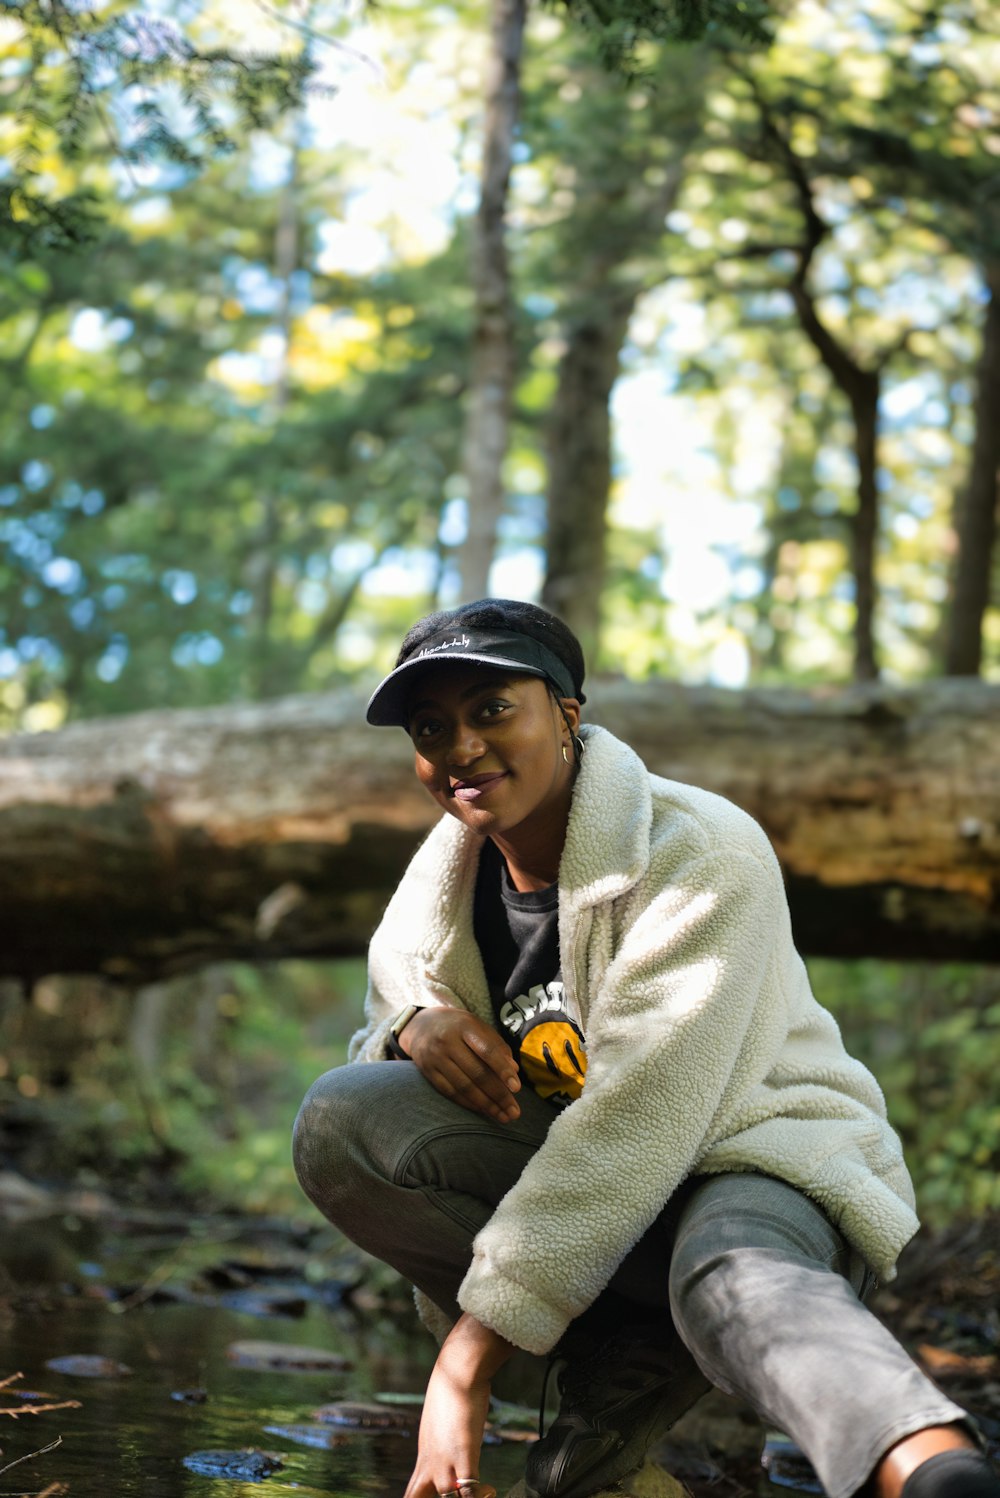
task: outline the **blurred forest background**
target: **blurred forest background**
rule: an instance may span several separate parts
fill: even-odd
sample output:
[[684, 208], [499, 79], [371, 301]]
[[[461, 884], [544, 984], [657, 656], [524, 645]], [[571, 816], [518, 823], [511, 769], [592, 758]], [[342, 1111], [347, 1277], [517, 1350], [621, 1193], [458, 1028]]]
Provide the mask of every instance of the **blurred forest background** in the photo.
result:
[[[797, 688], [962, 675], [1000, 682], [1000, 602], [995, 541], [1000, 450], [1000, 16], [991, 0], [674, 0], [341, 7], [315, 0], [161, 0], [143, 5], [21, 0], [0, 12], [0, 200], [0, 726], [31, 735], [95, 716], [243, 702], [374, 684], [408, 625], [428, 609], [487, 593], [540, 598], [578, 629], [596, 674]], [[27, 1175], [264, 1211], [299, 1208], [287, 1156], [291, 1116], [312, 1076], [341, 1059], [364, 992], [362, 962], [222, 965], [134, 991], [83, 975], [1, 986], [0, 1152]], [[810, 961], [815, 988], [882, 1082], [930, 1218], [1000, 1209], [1000, 969], [986, 965]]]

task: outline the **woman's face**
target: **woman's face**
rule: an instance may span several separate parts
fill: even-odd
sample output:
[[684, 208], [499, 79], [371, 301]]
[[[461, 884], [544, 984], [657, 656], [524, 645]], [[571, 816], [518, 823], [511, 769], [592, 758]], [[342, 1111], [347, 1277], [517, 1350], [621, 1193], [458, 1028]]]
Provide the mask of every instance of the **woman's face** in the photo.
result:
[[[416, 749], [416, 775], [442, 808], [478, 833], [502, 837], [518, 830], [540, 832], [550, 820], [564, 831], [575, 766], [570, 731], [543, 678], [506, 672], [471, 664], [432, 668], [416, 682], [408, 707], [410, 735]], [[575, 698], [561, 701], [574, 734], [579, 726], [580, 708]], [[561, 752], [566, 745], [569, 763]]]

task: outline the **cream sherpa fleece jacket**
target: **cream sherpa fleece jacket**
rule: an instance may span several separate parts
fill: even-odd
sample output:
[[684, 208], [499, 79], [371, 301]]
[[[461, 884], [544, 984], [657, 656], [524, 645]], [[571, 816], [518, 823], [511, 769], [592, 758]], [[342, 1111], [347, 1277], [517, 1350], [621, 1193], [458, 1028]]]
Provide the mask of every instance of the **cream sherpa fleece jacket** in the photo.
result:
[[[795, 951], [779, 865], [763, 832], [750, 817], [720, 796], [651, 775], [633, 751], [606, 731], [589, 725], [559, 871], [559, 928], [563, 981], [578, 1006], [589, 1057], [583, 1095], [556, 1117], [544, 1142], [475, 1240], [473, 1261], [459, 1292], [460, 1306], [518, 1346], [543, 1354], [598, 1295], [681, 1182], [690, 1174], [756, 1170], [785, 1180], [814, 1198], [881, 1279], [893, 1278], [896, 1256], [918, 1227], [911, 1184], [877, 1082], [845, 1052], [835, 1019], [813, 998], [803, 963]], [[384, 1060], [391, 1019], [409, 1003], [460, 1005], [492, 1025], [495, 1019], [473, 928], [473, 896], [482, 839], [446, 814], [414, 856], [371, 942], [365, 1028], [351, 1040], [351, 1060]]]

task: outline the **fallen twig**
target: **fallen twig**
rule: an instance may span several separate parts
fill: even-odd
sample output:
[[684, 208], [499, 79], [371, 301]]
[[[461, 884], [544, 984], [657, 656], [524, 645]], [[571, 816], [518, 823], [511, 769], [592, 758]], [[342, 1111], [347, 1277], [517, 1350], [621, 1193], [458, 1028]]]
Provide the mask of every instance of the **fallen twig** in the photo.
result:
[[38, 1405], [26, 1405], [18, 1407], [0, 1407], [0, 1415], [7, 1415], [15, 1419], [23, 1415], [35, 1415], [62, 1409], [81, 1408], [81, 1401], [71, 1400], [57, 1403]]
[[17, 1372], [0, 1381], [0, 1390], [3, 1390], [24, 1377], [23, 1372]]
[[0, 1475], [1, 1475], [20, 1463], [49, 1452], [53, 1450], [63, 1443], [60, 1435], [56, 1440], [44, 1447], [20, 1457], [0, 1468]]

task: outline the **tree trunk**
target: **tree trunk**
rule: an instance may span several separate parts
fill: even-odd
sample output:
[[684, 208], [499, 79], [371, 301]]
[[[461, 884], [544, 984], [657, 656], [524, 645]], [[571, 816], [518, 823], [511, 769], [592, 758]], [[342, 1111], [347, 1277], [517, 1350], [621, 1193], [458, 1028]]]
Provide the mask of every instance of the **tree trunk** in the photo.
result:
[[[279, 288], [277, 326], [283, 342], [267, 418], [274, 428], [279, 426], [287, 410], [290, 393], [290, 348], [293, 328], [292, 307], [293, 278], [300, 261], [299, 211], [300, 121], [294, 119], [287, 177], [280, 191], [274, 243], [274, 269]], [[280, 550], [281, 522], [279, 496], [269, 483], [261, 497], [263, 517], [254, 539], [254, 549], [246, 567], [252, 586], [253, 607], [250, 624], [256, 642], [251, 693], [254, 697], [265, 698], [281, 690], [275, 671], [273, 630], [274, 596]]]
[[[120, 717], [0, 742], [0, 906], [6, 915], [0, 974], [31, 980], [47, 973], [89, 972], [136, 983], [222, 960], [360, 953], [412, 850], [438, 814], [414, 778], [406, 736], [364, 728], [362, 702], [343, 693], [258, 705]], [[784, 867], [797, 940], [805, 953], [1000, 961], [1000, 685], [946, 679], [908, 690], [871, 685], [811, 692], [686, 688], [663, 682], [595, 684], [587, 714], [631, 743], [653, 771], [727, 795], [762, 822]]]
[[621, 300], [572, 329], [559, 368], [557, 389], [549, 419], [548, 443], [547, 568], [541, 603], [564, 619], [580, 640], [586, 659], [596, 659], [605, 558], [606, 516], [611, 484], [611, 430], [609, 400], [618, 372], [620, 351], [638, 289], [622, 304]]
[[823, 323], [805, 280], [819, 239], [815, 229], [803, 251], [799, 269], [789, 288], [803, 330], [812, 343], [835, 383], [848, 399], [852, 415], [857, 473], [857, 509], [851, 520], [852, 566], [855, 588], [855, 639], [854, 678], [860, 682], [876, 680], [880, 676], [874, 640], [874, 621], [877, 599], [875, 568], [879, 515], [877, 480], [879, 407], [883, 359], [875, 369], [865, 369]]
[[[591, 250], [584, 234], [579, 256], [580, 270], [576, 309], [570, 312], [556, 390], [548, 420], [546, 573], [541, 602], [565, 620], [581, 640], [586, 660], [597, 660], [612, 472], [612, 443], [610, 401], [631, 316], [642, 292], [663, 279], [663, 271], [638, 273], [630, 263], [653, 257], [662, 239], [665, 219], [676, 203], [684, 177], [685, 152], [699, 129], [700, 105], [693, 99], [680, 127], [672, 116], [677, 107], [675, 79], [666, 73], [658, 82], [670, 91], [662, 131], [671, 132], [677, 155], [663, 170], [659, 189], [646, 185], [651, 169], [662, 165], [651, 152], [645, 163], [631, 164], [624, 183], [602, 179], [579, 193], [586, 212], [593, 220], [595, 202], [603, 208], [604, 235]], [[621, 99], [622, 137], [631, 125], [627, 95]]]
[[875, 568], [879, 512], [877, 482], [877, 455], [880, 378], [878, 373], [859, 370], [851, 401], [855, 438], [855, 451], [858, 469], [858, 507], [852, 523], [852, 556], [855, 585], [855, 678], [862, 681], [875, 680], [879, 675], [874, 640], [874, 622], [876, 595]]
[[998, 474], [1000, 467], [1000, 262], [987, 268], [985, 275], [990, 294], [984, 324], [982, 348], [978, 365], [975, 410], [975, 434], [970, 475], [965, 491], [956, 506], [955, 529], [957, 544], [946, 648], [946, 672], [955, 676], [978, 676], [981, 665], [983, 616], [989, 604], [993, 557], [997, 532]]
[[463, 464], [467, 488], [468, 533], [458, 557], [463, 602], [486, 596], [504, 495], [502, 471], [507, 449], [514, 366], [513, 310], [506, 243], [506, 206], [520, 96], [520, 68], [527, 0], [493, 0], [490, 49], [486, 80], [486, 107], [480, 204], [474, 227], [473, 280], [476, 303]]

